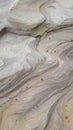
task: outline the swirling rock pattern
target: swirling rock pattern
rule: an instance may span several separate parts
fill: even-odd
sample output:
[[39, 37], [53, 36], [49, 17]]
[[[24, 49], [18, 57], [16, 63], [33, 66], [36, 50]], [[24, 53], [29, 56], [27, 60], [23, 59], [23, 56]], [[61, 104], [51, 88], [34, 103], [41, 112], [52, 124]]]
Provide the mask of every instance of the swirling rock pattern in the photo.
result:
[[73, 1], [71, 0], [67, 1], [67, 0], [13, 0], [0, 0], [0, 130], [73, 130]]

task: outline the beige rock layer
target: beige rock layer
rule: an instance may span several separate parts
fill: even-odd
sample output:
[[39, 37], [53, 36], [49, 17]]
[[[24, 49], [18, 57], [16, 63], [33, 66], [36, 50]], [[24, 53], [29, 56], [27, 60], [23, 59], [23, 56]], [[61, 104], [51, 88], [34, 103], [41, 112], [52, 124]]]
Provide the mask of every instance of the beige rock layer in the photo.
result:
[[73, 15], [73, 1], [71, 0], [68, 1], [64, 0], [24, 0], [0, 0], [0, 58], [0, 130], [73, 130], [73, 18], [72, 13]]

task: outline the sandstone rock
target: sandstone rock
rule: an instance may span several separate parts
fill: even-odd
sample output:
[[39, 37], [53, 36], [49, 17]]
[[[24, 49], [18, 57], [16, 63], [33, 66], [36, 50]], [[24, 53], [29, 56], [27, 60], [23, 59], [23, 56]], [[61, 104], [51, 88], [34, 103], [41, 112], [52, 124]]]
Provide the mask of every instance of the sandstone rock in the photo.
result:
[[68, 1], [64, 0], [35, 0], [0, 0], [0, 130], [73, 130], [73, 14], [73, 1], [71, 0]]

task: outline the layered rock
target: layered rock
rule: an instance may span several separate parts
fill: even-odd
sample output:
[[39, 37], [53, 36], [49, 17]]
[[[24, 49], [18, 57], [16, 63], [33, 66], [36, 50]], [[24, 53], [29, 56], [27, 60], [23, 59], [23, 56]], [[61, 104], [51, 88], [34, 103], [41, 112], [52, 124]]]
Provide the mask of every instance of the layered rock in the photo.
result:
[[1, 0], [0, 5], [1, 9], [0, 10], [0, 130], [73, 130], [73, 15], [72, 17], [73, 11], [73, 4], [72, 0], [68, 1], [64, 0], [25, 0], [16, 0], [14, 1], [10, 0], [4, 1], [6, 0]]

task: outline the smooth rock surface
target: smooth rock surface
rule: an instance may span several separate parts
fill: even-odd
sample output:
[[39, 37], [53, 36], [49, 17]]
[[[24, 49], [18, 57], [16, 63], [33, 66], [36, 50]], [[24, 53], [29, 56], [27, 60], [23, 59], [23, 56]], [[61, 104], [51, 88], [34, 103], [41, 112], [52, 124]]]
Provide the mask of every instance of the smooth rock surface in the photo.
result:
[[13, 0], [0, 0], [0, 130], [73, 130], [73, 1], [71, 0], [67, 1], [67, 0]]

